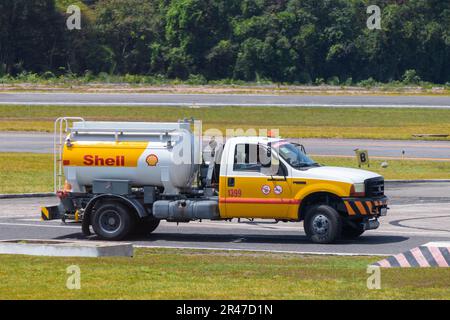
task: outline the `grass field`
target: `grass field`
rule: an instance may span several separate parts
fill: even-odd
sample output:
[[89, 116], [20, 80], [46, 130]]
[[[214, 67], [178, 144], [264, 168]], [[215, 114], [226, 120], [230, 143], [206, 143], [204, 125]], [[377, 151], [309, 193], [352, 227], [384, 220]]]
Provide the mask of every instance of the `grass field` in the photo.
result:
[[[53, 190], [53, 161], [52, 155], [44, 154], [16, 153], [0, 153], [0, 194], [5, 193], [20, 193], [43, 192], [49, 192]], [[405, 160], [388, 160], [389, 167], [385, 169], [380, 167], [381, 160], [371, 160], [371, 167], [367, 169], [383, 174], [386, 179], [450, 179], [450, 162]], [[326, 165], [352, 167], [357, 168], [356, 159], [346, 158], [314, 157], [315, 160], [322, 164]]]
[[44, 106], [0, 106], [0, 131], [53, 131], [53, 123], [56, 118], [62, 116], [81, 116], [88, 120], [137, 121], [176, 121], [180, 119], [193, 117], [203, 121], [204, 129], [215, 128], [220, 129], [225, 135], [225, 129], [247, 128], [262, 129], [280, 129], [281, 135], [286, 137], [351, 138], [396, 139], [411, 139], [412, 134], [450, 134], [450, 110], [436, 109], [364, 108], [345, 108], [341, 109], [331, 108], [231, 107], [199, 108], [177, 107], [77, 107]]
[[[71, 73], [64, 75], [50, 77], [48, 73], [44, 76], [32, 72], [19, 74], [15, 77], [4, 75], [0, 77], [0, 90], [5, 92], [18, 91], [38, 91], [45, 92], [54, 91], [87, 92], [129, 92], [166, 93], [201, 93], [219, 94], [223, 93], [240, 94], [327, 94], [340, 95], [344, 94], [385, 95], [450, 95], [450, 83], [442, 84], [435, 84], [427, 82], [422, 82], [415, 84], [394, 81], [387, 83], [363, 80], [358, 83], [337, 83], [303, 84], [276, 83], [266, 79], [253, 82], [231, 79], [212, 80], [208, 81], [202, 77], [191, 77], [187, 80], [165, 78], [160, 76], [142, 75], [117, 75], [105, 74], [95, 75], [87, 73], [83, 76], [77, 76]], [[61, 6], [66, 9], [68, 4], [73, 4], [73, 0], [59, 0], [66, 4]], [[85, 5], [81, 1], [77, 1], [84, 12], [90, 11], [84, 9]], [[88, 14], [89, 19], [93, 18]]]
[[[370, 159], [370, 167], [366, 167], [360, 168], [367, 170], [376, 172], [382, 175], [387, 179], [395, 180], [400, 179], [404, 180], [417, 179], [450, 179], [450, 162], [446, 161], [430, 161], [408, 160], [387, 160], [388, 166], [387, 168], [382, 168], [381, 164], [385, 160], [376, 160]], [[318, 156], [313, 156], [314, 160], [325, 165], [346, 167], [359, 168], [356, 162], [356, 158], [334, 158]]]
[[45, 192], [49, 192], [53, 191], [53, 156], [46, 154], [7, 153], [0, 153], [0, 194], [5, 193], [24, 193]]
[[[450, 268], [408, 269], [381, 269], [381, 290], [367, 290], [367, 265], [382, 259], [378, 257], [348, 257], [314, 256], [241, 252], [199, 251], [168, 249], [138, 249], [134, 258], [59, 258], [0, 255], [0, 299], [212, 299], [407, 299], [450, 299]], [[66, 268], [72, 265], [80, 266], [81, 273], [81, 290], [67, 290], [66, 283], [68, 276]]]

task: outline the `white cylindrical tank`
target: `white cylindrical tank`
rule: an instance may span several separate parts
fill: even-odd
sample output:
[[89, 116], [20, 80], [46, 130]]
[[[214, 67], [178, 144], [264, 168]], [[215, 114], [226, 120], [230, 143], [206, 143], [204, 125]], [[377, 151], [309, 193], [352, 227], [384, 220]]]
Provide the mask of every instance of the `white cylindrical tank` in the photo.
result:
[[175, 193], [190, 187], [198, 169], [201, 140], [195, 137], [191, 130], [189, 122], [169, 123], [104, 122], [75, 122], [65, 142], [62, 159], [66, 179], [72, 186], [73, 192], [85, 192], [85, 186], [91, 186], [94, 180], [128, 180], [133, 187], [152, 186], [164, 187], [166, 193]]

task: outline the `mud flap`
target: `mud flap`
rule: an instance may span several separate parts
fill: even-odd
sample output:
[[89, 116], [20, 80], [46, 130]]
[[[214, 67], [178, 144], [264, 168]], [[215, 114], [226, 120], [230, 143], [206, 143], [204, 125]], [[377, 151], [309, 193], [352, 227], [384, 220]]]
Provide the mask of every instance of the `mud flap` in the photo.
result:
[[89, 213], [87, 216], [85, 216], [82, 222], [82, 232], [85, 236], [89, 236], [91, 235], [90, 228], [90, 223], [91, 217]]

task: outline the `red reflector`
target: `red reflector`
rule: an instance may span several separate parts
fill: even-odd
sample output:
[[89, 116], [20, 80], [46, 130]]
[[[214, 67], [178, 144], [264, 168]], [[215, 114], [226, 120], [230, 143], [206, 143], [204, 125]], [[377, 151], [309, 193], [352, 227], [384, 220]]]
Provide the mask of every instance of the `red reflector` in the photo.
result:
[[70, 165], [70, 160], [63, 160], [63, 165], [66, 166]]

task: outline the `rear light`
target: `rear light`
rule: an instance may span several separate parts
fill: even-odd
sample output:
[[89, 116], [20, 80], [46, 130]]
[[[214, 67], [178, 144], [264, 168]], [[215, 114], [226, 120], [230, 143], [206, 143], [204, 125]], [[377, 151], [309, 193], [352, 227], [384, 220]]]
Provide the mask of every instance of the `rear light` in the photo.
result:
[[350, 192], [350, 196], [355, 197], [364, 197], [365, 195], [365, 184], [363, 183], [356, 183], [351, 186]]
[[61, 200], [65, 199], [69, 195], [68, 192], [62, 191], [57, 191], [56, 196]]

